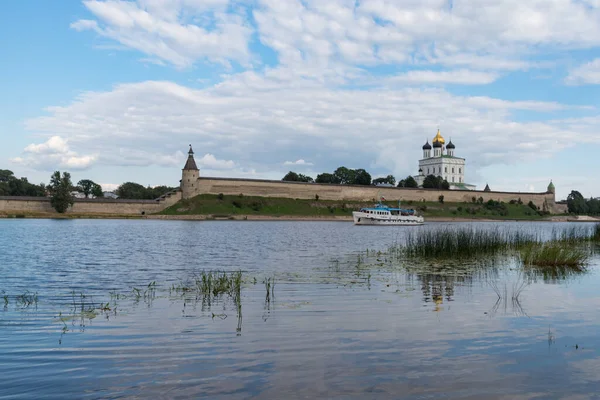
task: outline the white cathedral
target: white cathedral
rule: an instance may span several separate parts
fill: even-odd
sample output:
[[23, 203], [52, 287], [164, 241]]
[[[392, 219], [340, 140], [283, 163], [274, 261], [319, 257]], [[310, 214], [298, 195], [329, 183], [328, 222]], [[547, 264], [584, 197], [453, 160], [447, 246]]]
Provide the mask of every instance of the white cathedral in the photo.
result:
[[427, 141], [423, 148], [423, 159], [419, 160], [419, 174], [413, 177], [417, 182], [419, 186], [422, 186], [425, 179], [428, 175], [440, 176], [450, 184], [450, 189], [459, 190], [475, 190], [477, 186], [465, 183], [464, 177], [465, 175], [465, 159], [454, 156], [455, 146], [451, 141], [445, 146], [445, 140], [438, 129], [437, 133], [432, 142], [432, 145]]

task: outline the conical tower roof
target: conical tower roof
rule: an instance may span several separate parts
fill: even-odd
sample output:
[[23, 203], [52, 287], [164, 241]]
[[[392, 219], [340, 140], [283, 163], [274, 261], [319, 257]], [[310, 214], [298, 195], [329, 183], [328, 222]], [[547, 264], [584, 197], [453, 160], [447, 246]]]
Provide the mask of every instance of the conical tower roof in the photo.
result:
[[191, 143], [189, 146], [190, 146], [188, 153], [188, 158], [184, 167], [183, 170], [198, 170], [194, 157], [194, 154]]
[[490, 192], [491, 190], [488, 184], [486, 182], [486, 185], [484, 189], [485, 192]]
[[555, 193], [555, 187], [553, 183], [552, 184], [552, 180], [548, 186], [547, 191], [547, 192], [551, 193]]

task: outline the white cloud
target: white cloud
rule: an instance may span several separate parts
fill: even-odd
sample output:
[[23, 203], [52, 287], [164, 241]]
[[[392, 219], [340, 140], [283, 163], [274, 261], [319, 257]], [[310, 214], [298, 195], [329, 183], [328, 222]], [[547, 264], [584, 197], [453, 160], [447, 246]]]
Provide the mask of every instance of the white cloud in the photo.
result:
[[573, 85], [596, 84], [600, 84], [600, 58], [598, 58], [585, 64], [579, 66], [571, 70], [565, 81], [568, 84]]
[[474, 84], [472, 85], [489, 84], [496, 80], [500, 76], [496, 73], [491, 73], [461, 69], [461, 70], [440, 71], [418, 70], [413, 70], [390, 78], [388, 82], [421, 83], [443, 84], [447, 83], [456, 84]]
[[24, 150], [25, 156], [11, 159], [12, 162], [40, 169], [45, 169], [66, 168], [74, 170], [79, 170], [88, 168], [97, 161], [97, 155], [80, 155], [69, 148], [68, 141], [59, 136], [52, 136], [46, 142], [38, 144], [29, 144]]
[[441, 1], [437, 0], [367, 0], [359, 2], [350, 1], [292, 0], [284, 2], [277, 0], [262, 0], [254, 15], [261, 41], [279, 54], [281, 64], [287, 66], [309, 65], [316, 66], [324, 71], [358, 65], [373, 65], [384, 64], [465, 66], [471, 69], [502, 70], [515, 70], [547, 66], [548, 63], [535, 60], [537, 53], [546, 46], [559, 46], [565, 48], [587, 48], [600, 45], [600, 9], [591, 4], [587, 6], [576, 0], [559, 0], [551, 2], [544, 0], [485, 0], [474, 3], [468, 0]]
[[233, 76], [216, 86], [201, 90], [193, 89], [172, 83], [151, 81], [117, 86], [111, 91], [85, 93], [68, 106], [48, 108], [50, 115], [27, 121], [27, 128], [40, 134], [54, 135], [59, 131], [62, 137], [100, 155], [97, 163], [114, 166], [135, 165], [160, 165], [179, 169], [185, 161], [184, 150], [189, 142], [206, 153], [197, 161], [204, 171], [217, 170], [222, 174], [234, 173], [233, 169], [256, 170], [258, 176], [275, 171], [282, 174], [281, 159], [294, 160], [300, 154], [310, 154], [316, 170], [327, 171], [340, 165], [352, 163], [354, 167], [369, 169], [377, 165], [403, 177], [414, 170], [416, 161], [420, 156], [420, 146], [435, 134], [438, 120], [442, 121], [442, 133], [456, 144], [458, 156], [466, 156], [472, 169], [489, 165], [512, 163], [550, 156], [567, 147], [582, 143], [599, 145], [600, 137], [588, 133], [600, 130], [600, 118], [519, 122], [512, 118], [512, 111], [530, 110], [549, 113], [547, 118], [554, 118], [554, 111], [568, 108], [555, 102], [510, 101], [484, 97], [455, 96], [442, 89], [380, 89], [375, 91], [332, 88], [310, 82], [305, 85], [300, 81], [282, 81], [250, 73]]
[[217, 159], [214, 155], [210, 154], [205, 154], [204, 156], [196, 160], [198, 166], [210, 169], [219, 170], [229, 170], [235, 168], [236, 166], [235, 162], [231, 160], [221, 160]]
[[228, 1], [216, 0], [209, 1], [189, 0], [163, 0], [113, 1], [85, 0], [84, 5], [98, 20], [81, 19], [71, 24], [71, 28], [78, 31], [92, 30], [100, 36], [114, 40], [127, 47], [138, 50], [154, 59], [163, 60], [180, 68], [190, 67], [198, 60], [203, 59], [226, 64], [231, 60], [246, 64], [250, 58], [248, 43], [252, 30], [242, 16], [225, 12]]
[[298, 159], [297, 161], [288, 161], [284, 162], [284, 165], [288, 165], [305, 166], [312, 166], [315, 164], [306, 161], [302, 159]]
[[99, 183], [102, 188], [103, 191], [115, 191], [120, 185], [121, 184], [107, 183]]

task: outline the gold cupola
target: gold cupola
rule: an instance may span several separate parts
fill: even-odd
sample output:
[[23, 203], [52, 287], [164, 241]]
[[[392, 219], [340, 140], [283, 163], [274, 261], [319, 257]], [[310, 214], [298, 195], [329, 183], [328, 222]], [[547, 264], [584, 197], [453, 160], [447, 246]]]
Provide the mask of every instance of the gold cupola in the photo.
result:
[[445, 140], [441, 135], [439, 128], [437, 132], [437, 133], [433, 140], [434, 147], [437, 143], [439, 145], [443, 145], [445, 144]]

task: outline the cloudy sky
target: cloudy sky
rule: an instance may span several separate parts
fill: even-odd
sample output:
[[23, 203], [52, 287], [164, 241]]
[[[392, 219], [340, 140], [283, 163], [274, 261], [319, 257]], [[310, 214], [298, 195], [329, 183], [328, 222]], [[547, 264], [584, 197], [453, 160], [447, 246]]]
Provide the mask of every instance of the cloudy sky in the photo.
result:
[[47, 181], [52, 170], [69, 170], [75, 179], [90, 178], [109, 187], [129, 180], [152, 185], [177, 185], [189, 142], [193, 144], [202, 176], [281, 178], [289, 169], [314, 176], [341, 166], [367, 169], [374, 176], [415, 174], [425, 140], [433, 138], [439, 125], [442, 134], [456, 144], [456, 155], [467, 158], [467, 182], [498, 190], [543, 191], [552, 178], [561, 198], [576, 188], [586, 196], [600, 196], [600, 163], [596, 154], [600, 145], [600, 0], [145, 0], [129, 1], [73, 0], [53, 1], [24, 0], [3, 2], [1, 15], [0, 166], [36, 182]]

